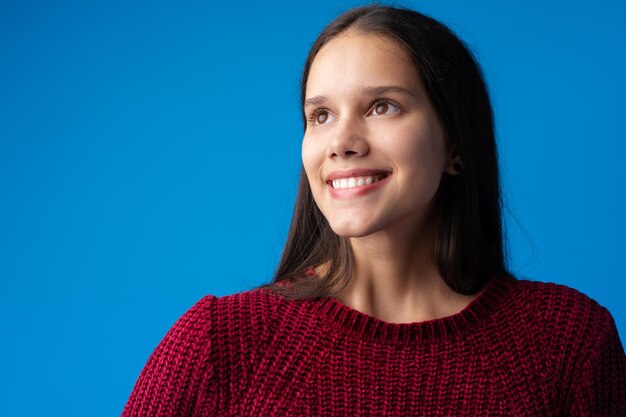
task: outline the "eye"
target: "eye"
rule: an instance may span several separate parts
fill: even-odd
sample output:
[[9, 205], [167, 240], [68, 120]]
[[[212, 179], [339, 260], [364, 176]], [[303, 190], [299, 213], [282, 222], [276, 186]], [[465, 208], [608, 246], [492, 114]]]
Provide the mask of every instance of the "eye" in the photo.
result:
[[319, 109], [313, 113], [308, 119], [309, 122], [315, 125], [321, 125], [327, 123], [327, 122], [335, 120], [334, 116], [331, 115], [327, 110], [323, 109]]
[[378, 115], [391, 114], [399, 112], [400, 110], [398, 106], [388, 101], [377, 101], [373, 106], [370, 113], [373, 115]]

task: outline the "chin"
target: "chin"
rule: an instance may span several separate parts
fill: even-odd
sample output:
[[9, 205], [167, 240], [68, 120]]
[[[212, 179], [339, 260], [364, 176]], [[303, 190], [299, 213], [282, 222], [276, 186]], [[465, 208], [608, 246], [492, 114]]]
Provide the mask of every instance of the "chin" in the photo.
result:
[[339, 236], [347, 238], [355, 238], [367, 236], [376, 232], [378, 230], [372, 225], [358, 224], [354, 224], [354, 221], [346, 224], [336, 224], [330, 223], [331, 229]]

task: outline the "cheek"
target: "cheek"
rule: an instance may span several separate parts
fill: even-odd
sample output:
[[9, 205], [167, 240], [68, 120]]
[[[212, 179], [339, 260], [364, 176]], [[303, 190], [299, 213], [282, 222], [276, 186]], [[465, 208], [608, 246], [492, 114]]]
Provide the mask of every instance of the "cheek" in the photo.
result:
[[435, 124], [426, 122], [424, 123], [419, 123], [411, 129], [406, 129], [405, 140], [400, 145], [398, 155], [403, 158], [406, 164], [414, 169], [422, 171], [430, 175], [436, 175], [445, 169], [445, 141], [441, 129]]
[[310, 183], [311, 177], [311, 168], [312, 164], [311, 159], [312, 156], [309, 148], [307, 145], [306, 141], [303, 141], [302, 146], [301, 154], [303, 166]]
[[305, 136], [302, 142], [302, 148], [301, 153], [303, 165], [310, 183], [314, 180], [319, 173], [320, 168], [324, 158], [324, 153], [320, 146], [316, 146], [315, 142]]

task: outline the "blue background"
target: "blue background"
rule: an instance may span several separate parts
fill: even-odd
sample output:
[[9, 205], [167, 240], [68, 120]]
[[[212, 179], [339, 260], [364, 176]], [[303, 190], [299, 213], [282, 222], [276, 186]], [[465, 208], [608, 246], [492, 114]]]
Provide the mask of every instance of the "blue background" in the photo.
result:
[[[301, 130], [297, 86], [307, 49], [323, 26], [339, 13], [358, 2], [331, 0], [298, 4], [280, 3], [116, 1], [96, 3], [5, 1], [0, 6], [0, 335], [0, 415], [118, 416], [148, 356], [173, 322], [204, 294], [224, 295], [245, 290], [270, 280], [286, 236], [299, 174]], [[518, 276], [575, 286], [611, 310], [623, 341], [626, 337], [624, 250], [624, 157], [626, 150], [623, 122], [626, 73], [624, 7], [617, 2], [545, 2], [453, 1], [404, 1], [451, 26], [472, 48], [482, 65], [491, 90], [496, 114], [511, 253], [510, 267]]]

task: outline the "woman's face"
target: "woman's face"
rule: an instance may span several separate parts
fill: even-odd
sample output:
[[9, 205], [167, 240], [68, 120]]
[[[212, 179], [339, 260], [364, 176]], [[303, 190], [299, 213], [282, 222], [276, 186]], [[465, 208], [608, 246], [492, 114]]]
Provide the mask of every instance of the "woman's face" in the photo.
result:
[[443, 129], [409, 56], [390, 38], [348, 30], [325, 45], [313, 61], [307, 82], [304, 112], [308, 120], [302, 146], [303, 163], [314, 199], [336, 234], [348, 237], [366, 236], [383, 230], [413, 232], [418, 230], [430, 207], [444, 171], [448, 164], [448, 153]]

